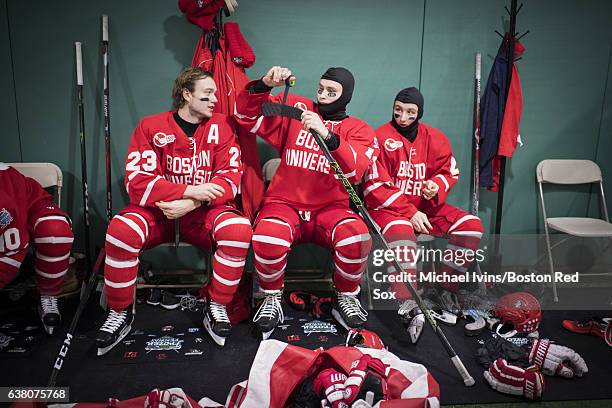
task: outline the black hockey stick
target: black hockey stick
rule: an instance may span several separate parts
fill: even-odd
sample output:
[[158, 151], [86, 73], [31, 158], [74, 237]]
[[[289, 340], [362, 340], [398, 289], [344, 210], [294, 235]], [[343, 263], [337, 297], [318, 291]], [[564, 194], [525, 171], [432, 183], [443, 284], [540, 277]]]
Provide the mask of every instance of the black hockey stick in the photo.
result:
[[83, 90], [83, 80], [82, 61], [81, 42], [75, 42], [76, 66], [77, 92], [79, 116], [79, 129], [80, 139], [81, 161], [82, 185], [83, 209], [85, 240], [85, 249], [87, 273], [92, 273], [91, 264], [90, 235], [89, 210], [88, 205], [87, 163], [86, 158], [85, 132], [84, 115]]
[[99, 253], [93, 270], [89, 278], [87, 285], [82, 293], [82, 295], [72, 320], [53, 366], [52, 372], [46, 386], [51, 387], [55, 386], [58, 374], [62, 368], [65, 360], [80, 317], [87, 304], [89, 298], [96, 285], [98, 273], [105, 257], [105, 250], [103, 247]]
[[109, 46], [108, 23], [108, 15], [102, 15], [102, 47], [104, 71], [103, 88], [103, 103], [104, 123], [105, 145], [105, 157], [106, 179], [106, 213], [108, 222], [110, 223], [112, 216], [112, 189], [111, 166], [111, 157], [110, 112], [109, 83]]
[[479, 210], [479, 180], [480, 134], [480, 104], [481, 82], [481, 54], [476, 52], [475, 61], [475, 71], [474, 94], [473, 123], [473, 132], [472, 145], [473, 159], [472, 190], [472, 215], [478, 216]]
[[[323, 139], [317, 132], [310, 130], [311, 133], [327, 159], [330, 165], [348, 193], [350, 199], [358, 210], [359, 214], [373, 233], [380, 241], [386, 251], [391, 251], [389, 245], [376, 225], [364, 205], [337, 162], [333, 157]], [[472, 386], [476, 383], [473, 378], [469, 373], [460, 358], [456, 353], [440, 327], [432, 316], [430, 310], [423, 301], [419, 294], [414, 288], [411, 282], [408, 282], [408, 288], [417, 304], [437, 335], [466, 386]], [[262, 112], [263, 116], [282, 116], [297, 120], [301, 120], [302, 110], [294, 107], [267, 102], [262, 104]], [[397, 272], [401, 275], [403, 270], [397, 259], [395, 257], [392, 263]]]

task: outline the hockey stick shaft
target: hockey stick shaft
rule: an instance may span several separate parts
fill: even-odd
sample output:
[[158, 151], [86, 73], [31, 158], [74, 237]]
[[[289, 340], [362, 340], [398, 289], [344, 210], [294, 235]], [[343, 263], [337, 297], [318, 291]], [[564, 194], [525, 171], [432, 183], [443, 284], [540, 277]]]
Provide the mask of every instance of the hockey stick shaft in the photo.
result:
[[[369, 228], [379, 240], [382, 244], [385, 252], [391, 251], [391, 248], [374, 222], [362, 201], [344, 174], [338, 163], [334, 158], [320, 135], [316, 131], [310, 130], [319, 146], [346, 190], [350, 199], [356, 207], [358, 212]], [[413, 286], [411, 282], [408, 282], [408, 288], [417, 304], [437, 335], [463, 380], [466, 386], [473, 386], [475, 382], [464, 365], [460, 358], [456, 353], [444, 333], [431, 314], [429, 309]], [[395, 257], [392, 262], [397, 273], [402, 274], [403, 269]]]
[[[365, 206], [345, 175], [337, 162], [332, 155], [322, 138], [316, 131], [309, 130], [330, 164], [332, 168], [347, 192], [351, 201], [357, 209], [359, 214], [369, 228], [382, 244], [386, 252], [391, 251], [390, 247], [380, 230], [371, 217]], [[442, 330], [433, 317], [429, 309], [413, 286], [411, 282], [407, 281], [407, 286], [417, 304], [423, 313], [425, 317], [438, 337], [466, 386], [471, 386], [475, 384], [474, 380], [455, 351]], [[265, 103], [262, 107], [263, 116], [285, 116], [299, 121], [302, 111], [294, 107], [269, 103]], [[393, 258], [392, 264], [397, 272], [402, 275], [403, 269], [396, 258]]]
[[97, 280], [97, 276], [105, 256], [105, 251], [103, 247], [99, 253], [94, 267], [79, 303], [67, 332], [65, 339], [61, 346], [57, 357], [54, 363], [52, 371], [49, 379], [47, 385], [49, 387], [55, 386], [58, 374], [62, 368], [67, 356], [72, 339], [81, 315], [87, 304], [89, 298], [95, 286]]
[[104, 123], [105, 147], [106, 188], [106, 213], [108, 222], [110, 223], [112, 216], [112, 188], [111, 165], [111, 152], [110, 148], [111, 144], [110, 125], [110, 108], [109, 85], [109, 46], [108, 23], [108, 15], [102, 15], [102, 45], [104, 72], [103, 87], [103, 101]]
[[80, 42], [75, 42], [76, 69], [77, 91], [79, 118], [79, 131], [81, 158], [82, 187], [83, 207], [85, 251], [87, 269], [87, 273], [91, 273], [91, 264], [90, 229], [89, 217], [88, 198], [87, 165], [86, 155], [85, 132], [84, 116], [83, 87], [84, 83], [83, 79], [82, 60], [82, 51]]
[[473, 161], [473, 168], [472, 215], [478, 216], [479, 210], [479, 158], [480, 154], [479, 150], [480, 138], [479, 139], [480, 127], [480, 104], [481, 82], [481, 53], [476, 53], [475, 58], [475, 71], [474, 94], [473, 123], [473, 137], [472, 141]]

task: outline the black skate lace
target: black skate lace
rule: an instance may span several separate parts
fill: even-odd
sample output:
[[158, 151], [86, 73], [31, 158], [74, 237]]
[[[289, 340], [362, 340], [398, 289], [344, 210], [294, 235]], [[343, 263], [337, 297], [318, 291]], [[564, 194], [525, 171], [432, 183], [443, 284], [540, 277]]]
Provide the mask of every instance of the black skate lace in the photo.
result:
[[267, 294], [255, 317], [253, 321], [256, 322], [262, 318], [268, 318], [273, 319], [278, 313], [279, 317], [279, 321], [284, 321], [284, 314], [281, 305], [281, 292], [276, 294]]
[[211, 301], [209, 307], [210, 311], [213, 316], [215, 321], [220, 322], [224, 322], [229, 323], [229, 319], [227, 313], [225, 305], [222, 305], [217, 303], [213, 301]]
[[365, 320], [368, 315], [368, 313], [362, 308], [360, 303], [356, 296], [340, 293], [338, 293], [338, 302], [344, 313], [348, 316], [357, 316]]
[[44, 314], [55, 313], [55, 314], [59, 314], [59, 312], [57, 304], [57, 298], [53, 296], [41, 296], [41, 304]]
[[105, 331], [111, 333], [115, 332], [123, 323], [125, 321], [127, 312], [123, 311], [119, 313], [112, 310], [110, 310], [109, 314], [106, 320], [100, 330]]

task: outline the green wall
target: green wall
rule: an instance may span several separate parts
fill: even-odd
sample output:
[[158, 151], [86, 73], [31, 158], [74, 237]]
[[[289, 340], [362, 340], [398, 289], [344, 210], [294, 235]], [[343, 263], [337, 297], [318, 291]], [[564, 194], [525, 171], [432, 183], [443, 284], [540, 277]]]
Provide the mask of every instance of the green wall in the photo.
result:
[[[8, 0], [0, 10], [0, 79], [4, 93], [0, 108], [3, 131], [0, 161], [54, 161], [64, 170], [66, 181], [64, 208], [69, 211], [81, 231], [81, 185], [76, 98], [74, 82], [74, 40], [83, 42], [85, 87], [86, 129], [91, 211], [95, 243], [102, 244], [104, 225], [104, 146], [101, 105], [102, 77], [100, 46], [100, 15], [106, 12], [110, 16], [111, 60], [111, 121], [115, 212], [127, 202], [122, 180], [123, 161], [132, 130], [141, 117], [169, 108], [171, 83], [182, 66], [189, 64], [199, 34], [197, 28], [184, 20], [174, 0], [129, 1], [87, 1], [66, 0], [59, 2]], [[263, 74], [272, 64], [289, 66], [299, 79], [294, 91], [312, 97], [318, 77], [329, 66], [345, 66], [353, 70], [357, 83], [349, 112], [376, 127], [390, 118], [392, 98], [401, 87], [420, 86], [426, 101], [424, 122], [439, 128], [449, 136], [463, 176], [448, 201], [466, 209], [469, 204], [469, 186], [474, 52], [483, 53], [483, 89], [500, 40], [493, 30], [503, 31], [507, 1], [481, 0], [308, 1], [293, 4], [276, 0], [243, 1], [231, 20], [240, 22], [242, 30], [257, 55], [257, 62], [247, 73], [254, 78]], [[541, 230], [534, 175], [536, 163], [545, 158], [583, 158], [597, 160], [610, 181], [612, 177], [611, 153], [612, 103], [610, 52], [612, 33], [612, 2], [590, 0], [575, 8], [573, 1], [527, 1], [518, 17], [518, 31], [531, 31], [522, 41], [527, 50], [518, 65], [524, 93], [524, 109], [521, 132], [525, 144], [508, 163], [503, 229], [504, 233], [534, 233]], [[593, 205], [586, 192], [573, 199], [559, 199], [552, 193], [554, 211], [585, 215]], [[491, 231], [496, 195], [482, 192], [481, 212], [486, 229]], [[260, 144], [263, 159], [274, 155], [269, 148]]]
[[0, 120], [3, 130], [1, 139], [0, 161], [9, 162], [21, 162], [21, 157], [20, 136], [19, 132], [17, 114], [15, 103], [15, 88], [13, 78], [13, 65], [9, 32], [9, 23], [6, 4], [0, 2], [0, 89], [2, 89], [2, 98], [0, 98]]

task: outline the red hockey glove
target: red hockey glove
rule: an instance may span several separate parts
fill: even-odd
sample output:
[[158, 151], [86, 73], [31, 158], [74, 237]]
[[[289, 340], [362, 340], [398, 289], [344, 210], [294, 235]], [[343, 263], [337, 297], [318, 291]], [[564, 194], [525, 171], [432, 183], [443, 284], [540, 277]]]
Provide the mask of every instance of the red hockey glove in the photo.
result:
[[535, 367], [525, 370], [516, 366], [508, 365], [505, 359], [499, 358], [483, 374], [490, 386], [497, 391], [506, 394], [523, 396], [531, 400], [536, 400], [541, 398], [544, 390], [544, 379], [541, 373]]
[[322, 371], [318, 374], [313, 383], [313, 391], [318, 395], [322, 397], [324, 396], [331, 404], [331, 408], [340, 408], [348, 406], [344, 402], [344, 392], [345, 388], [344, 383], [347, 379], [346, 375], [330, 368]]
[[349, 404], [356, 400], [358, 397], [365, 378], [370, 374], [373, 378], [368, 383], [376, 386], [377, 390], [366, 390], [369, 391], [375, 391], [376, 394], [381, 394], [385, 397], [387, 392], [386, 371], [386, 366], [382, 361], [365, 353], [361, 358], [353, 363], [348, 379], [344, 383], [345, 388], [344, 395], [345, 402]]

